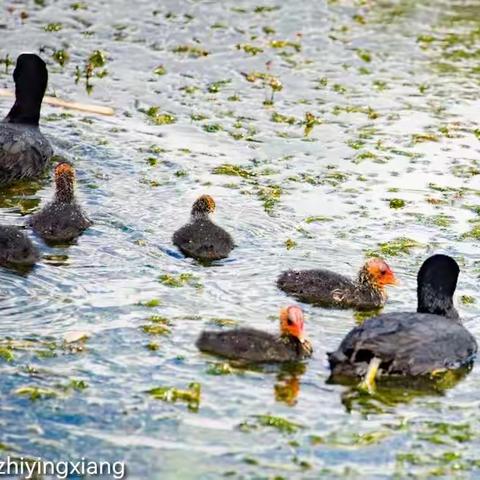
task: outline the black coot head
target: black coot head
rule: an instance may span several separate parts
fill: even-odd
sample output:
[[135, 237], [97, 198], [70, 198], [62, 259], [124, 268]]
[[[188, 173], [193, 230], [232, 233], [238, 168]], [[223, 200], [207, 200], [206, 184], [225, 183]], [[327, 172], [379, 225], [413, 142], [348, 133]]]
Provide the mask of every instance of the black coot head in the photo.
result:
[[13, 76], [15, 83], [15, 87], [16, 101], [5, 120], [11, 123], [21, 123], [33, 125], [38, 125], [40, 116], [40, 111], [48, 80], [48, 71], [45, 63], [37, 54], [22, 54], [18, 57]]
[[47, 86], [48, 78], [48, 71], [45, 63], [38, 55], [29, 53], [19, 55], [13, 75], [13, 77], [16, 85], [17, 95], [29, 95], [38, 101], [42, 100]]
[[437, 254], [428, 258], [423, 264], [418, 272], [417, 281], [418, 311], [422, 313], [433, 313], [443, 315], [447, 315], [450, 310], [454, 310], [453, 303], [453, 297], [456, 287], [460, 269], [456, 261], [447, 255]]

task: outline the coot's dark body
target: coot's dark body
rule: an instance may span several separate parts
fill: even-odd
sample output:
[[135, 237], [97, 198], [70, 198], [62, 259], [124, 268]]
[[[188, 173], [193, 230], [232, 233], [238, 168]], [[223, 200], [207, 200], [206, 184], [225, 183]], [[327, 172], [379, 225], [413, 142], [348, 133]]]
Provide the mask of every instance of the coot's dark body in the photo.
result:
[[196, 346], [203, 352], [216, 354], [224, 357], [230, 359], [242, 360], [254, 363], [263, 362], [282, 362], [299, 361], [311, 356], [311, 348], [310, 350], [296, 338], [291, 336], [278, 336], [265, 332], [254, 329], [243, 328], [222, 332], [207, 331], [203, 332], [197, 341]]
[[371, 358], [376, 357], [382, 360], [380, 368], [382, 375], [406, 375], [415, 376], [428, 374], [437, 370], [456, 369], [471, 363], [477, 351], [477, 341], [460, 322], [443, 316], [408, 312], [398, 312], [382, 315], [366, 320], [362, 325], [355, 328], [345, 337], [337, 350], [328, 356], [333, 375], [362, 377], [366, 374]]
[[328, 356], [332, 375], [359, 377], [365, 375], [371, 360], [375, 358], [380, 361], [379, 369], [380, 375], [403, 375], [414, 376], [425, 375], [440, 370], [456, 369], [471, 364], [477, 352], [477, 344], [475, 339], [461, 323], [458, 313], [453, 304], [453, 298], [459, 273], [459, 267], [453, 259], [444, 255], [434, 255], [425, 261], [419, 271], [417, 281], [417, 295], [418, 301], [417, 312], [398, 312], [381, 315], [368, 320], [348, 333], [337, 350]]
[[30, 266], [36, 263], [39, 258], [39, 253], [29, 238], [19, 227], [11, 226], [0, 226], [0, 265], [7, 266]]
[[53, 150], [50, 144], [40, 131], [38, 126], [41, 106], [48, 79], [48, 74], [45, 63], [35, 54], [23, 54], [18, 57], [14, 75], [16, 87], [16, 101], [6, 118], [0, 122], [0, 186], [9, 184], [19, 180], [29, 180], [39, 177], [43, 172], [49, 159], [53, 154]]
[[277, 281], [277, 286], [288, 294], [293, 296], [299, 300], [307, 303], [311, 303], [330, 308], [353, 308], [359, 310], [373, 310], [383, 306], [387, 297], [384, 286], [397, 283], [394, 274], [388, 265], [382, 259], [372, 258], [362, 267], [356, 281], [328, 270], [318, 269], [296, 271], [290, 270], [281, 274]]
[[223, 229], [212, 222], [208, 215], [215, 210], [215, 202], [209, 195], [203, 195], [193, 204], [190, 222], [175, 232], [173, 236], [173, 242], [185, 255], [201, 261], [212, 261], [226, 258], [234, 247], [234, 243], [232, 237]]

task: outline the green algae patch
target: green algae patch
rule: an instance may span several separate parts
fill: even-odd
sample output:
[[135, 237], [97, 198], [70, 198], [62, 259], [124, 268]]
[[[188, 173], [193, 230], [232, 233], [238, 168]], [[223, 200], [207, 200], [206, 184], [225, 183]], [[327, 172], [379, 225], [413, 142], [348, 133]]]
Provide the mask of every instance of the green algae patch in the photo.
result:
[[480, 240], [480, 224], [477, 224], [469, 231], [461, 235], [461, 239], [471, 239]]
[[158, 65], [153, 71], [154, 74], [160, 76], [162, 76], [166, 74], [167, 72], [166, 67], [165, 69], [164, 65]]
[[461, 303], [465, 305], [472, 305], [472, 304], [476, 303], [476, 299], [472, 296], [466, 295], [462, 295], [460, 298]]
[[209, 55], [208, 51], [200, 47], [188, 45], [181, 45], [174, 47], [172, 50], [173, 53], [181, 54], [185, 54], [187, 56], [191, 58], [198, 58], [205, 57]]
[[155, 399], [171, 403], [179, 401], [187, 403], [189, 409], [197, 411], [199, 407], [201, 398], [201, 385], [195, 382], [191, 382], [186, 390], [173, 387], [158, 387], [150, 389], [146, 392]]
[[223, 130], [224, 129], [222, 125], [218, 123], [214, 123], [212, 124], [206, 124], [202, 126], [202, 128], [205, 132], [210, 133], [215, 133]]
[[63, 27], [62, 23], [58, 22], [54, 23], [50, 23], [44, 26], [44, 30], [47, 32], [58, 32], [63, 29]]
[[66, 390], [70, 390], [81, 391], [85, 390], [90, 387], [89, 386], [87, 382], [83, 380], [72, 379], [65, 387]]
[[201, 288], [201, 284], [198, 282], [197, 277], [190, 273], [183, 273], [177, 276], [167, 274], [163, 274], [158, 277], [158, 281], [162, 284], [169, 287], [174, 288], [179, 288], [188, 285], [192, 286], [196, 288]]
[[262, 202], [264, 209], [266, 213], [271, 214], [276, 206], [279, 202], [282, 194], [282, 188], [277, 185], [270, 185], [268, 186], [259, 186], [257, 191], [257, 195]]
[[228, 362], [219, 362], [217, 363], [211, 363], [208, 367], [206, 371], [207, 374], [217, 376], [224, 375], [228, 375], [236, 373], [243, 373], [243, 370], [235, 368]]
[[143, 307], [152, 308], [157, 307], [161, 305], [161, 301], [158, 299], [155, 298], [148, 301], [140, 303], [140, 305], [145, 306]]
[[152, 121], [156, 125], [167, 125], [172, 124], [176, 122], [176, 117], [169, 113], [162, 113], [159, 106], [152, 106], [145, 111], [145, 113]]
[[412, 135], [412, 143], [415, 144], [429, 142], [438, 142], [439, 140], [439, 136], [433, 133], [419, 133], [421, 134], [416, 134]]
[[397, 198], [394, 198], [389, 200], [389, 207], [393, 209], [399, 209], [405, 207], [406, 203], [405, 200]]
[[306, 217], [304, 221], [308, 224], [317, 223], [329, 222], [333, 221], [333, 218], [325, 216], [308, 216], [310, 217]]
[[295, 117], [291, 116], [284, 115], [277, 112], [273, 112], [271, 117], [271, 121], [275, 123], [283, 123], [287, 124], [292, 125], [296, 123], [296, 121]]
[[251, 44], [243, 43], [245, 44], [237, 44], [236, 47], [238, 50], [242, 50], [246, 53], [250, 55], [254, 56], [264, 51], [263, 48], [255, 46]]
[[168, 326], [168, 321], [165, 321], [165, 323], [161, 322], [150, 324], [145, 325], [141, 326], [142, 331], [147, 334], [153, 336], [168, 335], [172, 332]]
[[55, 50], [53, 54], [52, 55], [52, 59], [62, 67], [64, 67], [66, 63], [70, 60], [70, 54], [65, 49], [61, 49], [59, 50]]
[[289, 238], [285, 242], [285, 246], [287, 250], [292, 250], [290, 249], [296, 248], [297, 244], [297, 242]]
[[52, 389], [33, 386], [24, 386], [26, 387], [21, 387], [17, 389], [14, 393], [20, 396], [24, 396], [28, 398], [32, 401], [55, 398], [60, 394], [56, 390]]
[[239, 425], [240, 431], [248, 432], [259, 428], [260, 427], [268, 427], [273, 428], [283, 433], [291, 434], [295, 433], [301, 429], [305, 428], [303, 425], [296, 423], [278, 416], [269, 415], [268, 413], [263, 415], [256, 415], [252, 418], [256, 419], [252, 422], [246, 421]]
[[303, 123], [305, 127], [304, 128], [304, 137], [308, 137], [312, 130], [313, 130], [314, 126], [319, 125], [322, 123], [315, 115], [310, 112], [306, 112], [305, 114], [305, 118]]
[[278, 49], [284, 49], [289, 47], [293, 49], [296, 52], [300, 52], [302, 48], [300, 43], [286, 40], [271, 40], [269, 44], [271, 48]]
[[423, 245], [415, 240], [405, 237], [399, 237], [387, 242], [383, 242], [379, 244], [378, 250], [371, 250], [366, 253], [367, 256], [398, 256], [402, 254], [406, 254], [410, 253], [411, 249], [416, 248], [422, 247]]
[[212, 172], [214, 174], [221, 175], [238, 176], [244, 178], [251, 178], [255, 176], [255, 173], [251, 172], [251, 171], [237, 165], [231, 164], [223, 164], [219, 166], [214, 168]]
[[214, 82], [210, 83], [207, 88], [208, 93], [219, 93], [224, 86], [228, 85], [232, 81], [229, 79], [227, 80], [221, 80]]
[[1, 346], [0, 349], [0, 358], [8, 362], [12, 362], [15, 358], [13, 352], [12, 353], [13, 347], [9, 346]]

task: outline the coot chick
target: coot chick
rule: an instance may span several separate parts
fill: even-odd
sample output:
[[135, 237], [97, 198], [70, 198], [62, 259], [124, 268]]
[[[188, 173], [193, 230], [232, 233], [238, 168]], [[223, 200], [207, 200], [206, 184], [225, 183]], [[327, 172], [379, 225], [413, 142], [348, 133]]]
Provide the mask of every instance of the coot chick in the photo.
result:
[[35, 54], [22, 54], [18, 57], [13, 76], [15, 83], [15, 90], [16, 100], [8, 115], [0, 123], [0, 185], [6, 185], [15, 181], [34, 179], [42, 174], [49, 158], [54, 154], [49, 142], [39, 130], [39, 120], [41, 106], [48, 80], [48, 74], [45, 62]]
[[55, 169], [55, 188], [56, 188], [54, 200], [46, 205], [41, 211], [35, 214], [29, 219], [28, 223], [37, 234], [47, 241], [56, 242], [70, 241], [76, 238], [86, 229], [93, 224], [76, 201], [74, 193], [75, 175], [73, 166], [67, 162], [60, 162]]
[[350, 331], [335, 352], [327, 354], [333, 377], [360, 377], [367, 374], [367, 384], [372, 382], [378, 372], [383, 375], [418, 376], [460, 368], [473, 362], [477, 349], [477, 344], [474, 338], [462, 324], [453, 302], [453, 298], [459, 273], [459, 265], [450, 257], [438, 254], [427, 259], [420, 268], [417, 279], [417, 312], [398, 312], [383, 314], [367, 320], [361, 325]]
[[282, 309], [280, 313], [280, 335], [276, 335], [250, 328], [241, 328], [223, 332], [211, 331], [203, 331], [195, 344], [201, 351], [222, 356], [229, 359], [255, 363], [300, 361], [311, 356], [312, 352], [312, 347], [310, 343], [304, 336], [304, 318], [302, 309], [294, 305]]
[[231, 235], [210, 220], [209, 215], [214, 212], [216, 207], [214, 199], [208, 195], [202, 195], [193, 203], [190, 222], [175, 232], [173, 236], [173, 242], [185, 255], [201, 261], [211, 261], [226, 258], [234, 247], [234, 243]]
[[4, 266], [25, 267], [33, 266], [39, 258], [39, 254], [38, 251], [29, 238], [19, 227], [0, 225], [0, 265]]
[[387, 298], [385, 290], [385, 285], [393, 285], [397, 283], [394, 273], [385, 261], [379, 258], [370, 258], [361, 269], [356, 280], [351, 279], [328, 270], [319, 269], [296, 271], [290, 270], [281, 274], [277, 281], [277, 286], [282, 290], [294, 296], [301, 301], [331, 308], [353, 308], [359, 310], [373, 310], [383, 306]]

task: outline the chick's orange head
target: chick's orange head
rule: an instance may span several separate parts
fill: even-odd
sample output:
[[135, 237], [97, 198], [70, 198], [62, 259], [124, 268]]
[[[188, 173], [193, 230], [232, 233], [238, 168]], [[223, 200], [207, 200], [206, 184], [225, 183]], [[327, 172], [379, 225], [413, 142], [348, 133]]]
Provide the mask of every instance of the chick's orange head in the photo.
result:
[[305, 337], [304, 336], [304, 317], [302, 309], [296, 305], [292, 305], [282, 309], [280, 313], [280, 323], [281, 333], [291, 335], [297, 338], [303, 342]]
[[75, 176], [75, 172], [73, 167], [70, 163], [66, 162], [60, 162], [55, 168], [55, 178], [64, 177], [65, 177], [69, 178], [73, 180]]
[[215, 211], [216, 205], [214, 199], [209, 195], [201, 195], [195, 202], [192, 209], [195, 211], [208, 213], [212, 213]]
[[367, 270], [377, 285], [381, 286], [390, 285], [397, 285], [398, 281], [393, 271], [389, 266], [383, 259], [379, 258], [372, 258], [367, 261], [366, 266]]

